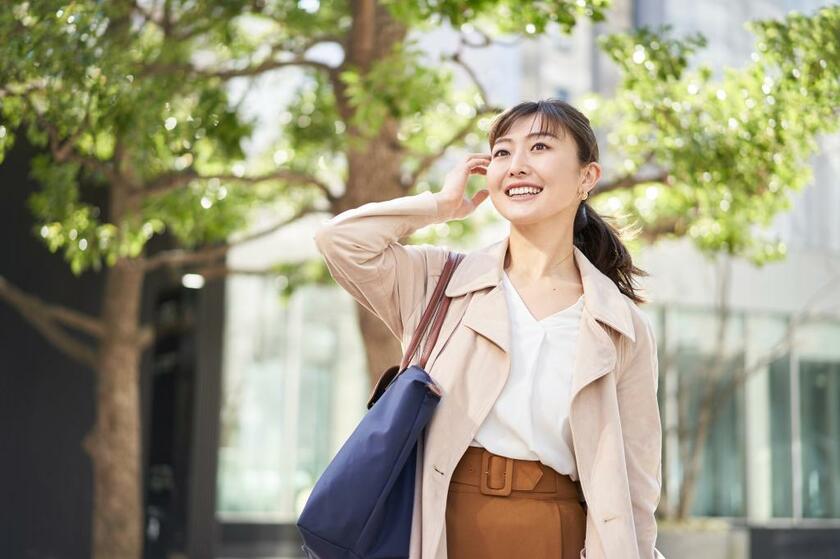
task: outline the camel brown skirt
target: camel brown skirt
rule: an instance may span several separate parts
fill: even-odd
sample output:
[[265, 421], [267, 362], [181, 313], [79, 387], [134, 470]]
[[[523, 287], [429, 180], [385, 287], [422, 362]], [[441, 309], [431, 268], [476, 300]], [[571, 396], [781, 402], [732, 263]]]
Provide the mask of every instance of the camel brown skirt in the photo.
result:
[[512, 459], [494, 454], [481, 447], [469, 446], [453, 473], [449, 487], [446, 510], [446, 529], [448, 559], [578, 559], [584, 546], [586, 521], [586, 514], [579, 483], [538, 461]]

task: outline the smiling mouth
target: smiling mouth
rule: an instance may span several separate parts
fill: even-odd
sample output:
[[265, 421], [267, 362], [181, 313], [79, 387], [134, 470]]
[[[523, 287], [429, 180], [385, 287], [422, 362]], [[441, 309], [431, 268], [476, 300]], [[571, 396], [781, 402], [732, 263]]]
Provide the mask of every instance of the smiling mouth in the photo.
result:
[[515, 187], [506, 191], [505, 194], [510, 198], [514, 200], [525, 200], [535, 198], [544, 189], [536, 187]]

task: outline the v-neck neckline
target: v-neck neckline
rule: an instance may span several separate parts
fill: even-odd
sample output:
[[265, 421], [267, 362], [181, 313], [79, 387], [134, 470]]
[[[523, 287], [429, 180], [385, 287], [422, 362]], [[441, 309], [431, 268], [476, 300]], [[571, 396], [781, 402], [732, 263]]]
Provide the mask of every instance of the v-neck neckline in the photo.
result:
[[504, 269], [503, 275], [506, 285], [511, 291], [514, 299], [516, 299], [525, 313], [533, 323], [543, 326], [555, 319], [564, 316], [572, 310], [577, 308], [582, 304], [583, 294], [578, 298], [576, 302], [552, 314], [541, 319], [537, 319], [530, 310], [505, 270]]

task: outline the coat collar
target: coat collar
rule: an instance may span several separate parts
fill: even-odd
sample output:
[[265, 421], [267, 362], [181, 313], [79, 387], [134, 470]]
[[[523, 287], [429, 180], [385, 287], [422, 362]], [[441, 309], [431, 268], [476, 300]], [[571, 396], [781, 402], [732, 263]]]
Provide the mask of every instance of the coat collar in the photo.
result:
[[[625, 297], [612, 280], [600, 271], [585, 255], [578, 247], [574, 246], [574, 258], [580, 272], [584, 296], [584, 306], [593, 317], [626, 336], [634, 343], [635, 335], [630, 307]], [[509, 234], [501, 240], [468, 253], [464, 257], [453, 274], [445, 291], [445, 295], [451, 297], [461, 296], [469, 292], [489, 287], [497, 287], [501, 284], [505, 258], [510, 238]]]

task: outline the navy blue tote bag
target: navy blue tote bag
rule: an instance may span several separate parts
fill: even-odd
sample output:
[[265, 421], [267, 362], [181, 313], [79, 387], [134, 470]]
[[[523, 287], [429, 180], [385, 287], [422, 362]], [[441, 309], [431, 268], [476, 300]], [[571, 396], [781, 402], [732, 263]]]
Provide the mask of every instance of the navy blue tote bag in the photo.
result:
[[[393, 366], [384, 372], [371, 393], [366, 414], [315, 484], [297, 522], [304, 544], [302, 548], [309, 559], [395, 559], [408, 557], [414, 497], [417, 442], [441, 398], [440, 390], [425, 370], [427, 360], [436, 341], [450, 302], [444, 291], [463, 254], [451, 252], [428, 305], [423, 314], [399, 367]], [[408, 365], [434, 315], [434, 319], [419, 364]]]

